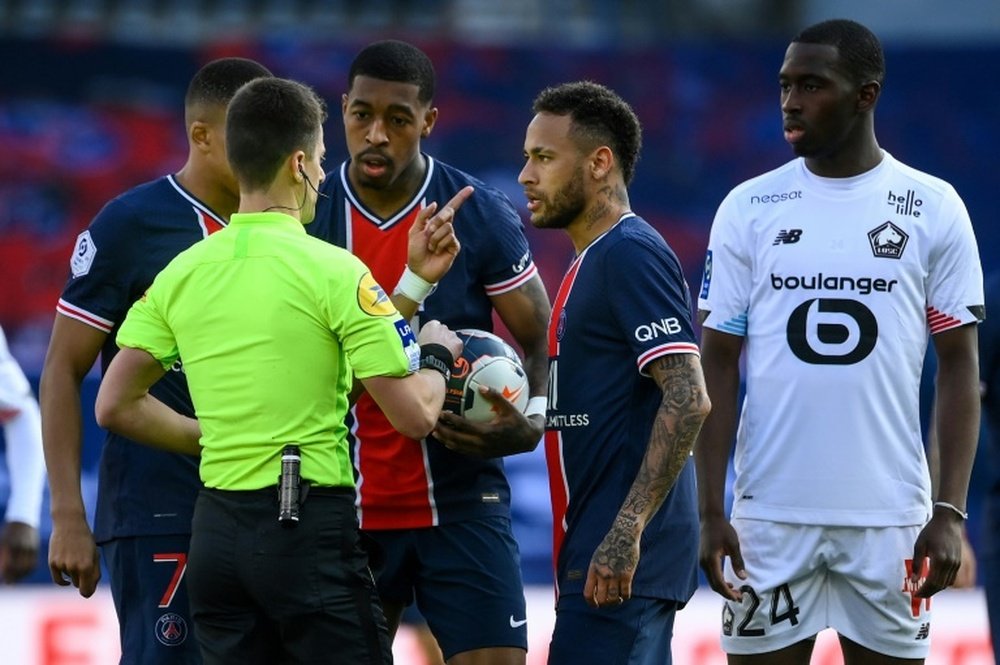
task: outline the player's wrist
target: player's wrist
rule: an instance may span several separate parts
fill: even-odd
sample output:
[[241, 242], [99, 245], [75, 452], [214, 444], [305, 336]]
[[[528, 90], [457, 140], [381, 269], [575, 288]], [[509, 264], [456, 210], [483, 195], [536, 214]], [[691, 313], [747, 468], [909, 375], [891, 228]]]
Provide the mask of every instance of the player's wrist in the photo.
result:
[[415, 272], [407, 264], [393, 292], [394, 295], [398, 294], [420, 305], [436, 288], [437, 284], [426, 280]]
[[946, 514], [951, 516], [954, 518], [960, 518], [964, 523], [968, 518], [968, 513], [954, 504], [944, 501], [935, 501], [933, 504], [934, 514]]

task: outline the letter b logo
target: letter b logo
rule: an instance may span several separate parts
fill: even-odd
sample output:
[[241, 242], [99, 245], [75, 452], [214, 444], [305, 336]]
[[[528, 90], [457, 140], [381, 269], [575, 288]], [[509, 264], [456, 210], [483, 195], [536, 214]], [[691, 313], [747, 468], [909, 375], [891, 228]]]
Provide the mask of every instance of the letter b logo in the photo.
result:
[[875, 347], [878, 335], [877, 321], [873, 313], [861, 302], [845, 299], [810, 299], [797, 306], [789, 318], [786, 331], [789, 347], [796, 357], [807, 363], [841, 365], [855, 364], [867, 357]]

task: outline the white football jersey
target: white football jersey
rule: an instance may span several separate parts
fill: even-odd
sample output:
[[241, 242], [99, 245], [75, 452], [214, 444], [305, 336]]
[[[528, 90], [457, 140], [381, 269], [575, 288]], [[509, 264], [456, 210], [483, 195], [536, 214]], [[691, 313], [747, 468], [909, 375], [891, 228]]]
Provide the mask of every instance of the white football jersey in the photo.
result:
[[801, 158], [735, 187], [720, 205], [713, 223], [699, 302], [707, 328], [746, 337], [746, 393], [737, 434], [733, 517], [822, 525], [884, 526], [923, 524], [930, 515], [930, 481], [920, 432], [919, 383], [929, 335], [982, 319], [984, 302], [982, 272], [973, 228], [963, 202], [950, 184], [900, 163], [886, 152], [880, 165], [853, 178], [833, 179], [814, 176]]

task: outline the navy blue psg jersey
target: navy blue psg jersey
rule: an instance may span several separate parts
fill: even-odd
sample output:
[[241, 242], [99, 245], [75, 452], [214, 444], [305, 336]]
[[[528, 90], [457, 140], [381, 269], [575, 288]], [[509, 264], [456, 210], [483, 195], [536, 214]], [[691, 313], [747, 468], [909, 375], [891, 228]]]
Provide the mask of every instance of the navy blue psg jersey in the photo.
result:
[[[382, 219], [364, 206], [347, 179], [348, 162], [329, 175], [320, 189], [330, 198], [320, 198], [315, 221], [306, 227], [309, 233], [347, 249], [364, 261], [382, 287], [392, 292], [406, 264], [407, 232], [421, 209], [433, 201], [443, 205], [468, 184], [476, 190], [457, 212], [453, 228], [463, 247], [449, 272], [423, 304], [415, 320], [440, 320], [452, 329], [471, 328], [493, 331], [493, 312], [490, 298], [520, 287], [537, 274], [519, 216], [503, 193], [460, 171], [425, 155], [428, 173], [415, 196], [390, 219]], [[509, 490], [500, 459], [480, 460], [452, 452], [432, 438], [418, 441], [404, 437], [394, 430], [368, 394], [362, 396], [349, 415], [352, 451], [358, 482], [359, 519], [364, 529], [418, 528], [487, 515], [509, 515]]]
[[[116, 353], [115, 336], [131, 305], [146, 291], [159, 271], [175, 256], [209, 234], [225, 226], [225, 222], [181, 186], [171, 175], [136, 187], [109, 202], [78, 238], [71, 260], [71, 274], [57, 306], [57, 312], [108, 333], [101, 355], [102, 374]], [[94, 531], [98, 543], [117, 537], [189, 533], [195, 497], [200, 486], [197, 458], [162, 452], [109, 432], [102, 453], [99, 474], [98, 499]], [[170, 407], [186, 416], [195, 415], [182, 368], [176, 365], [149, 392]]]
[[[554, 560], [559, 593], [581, 593], [592, 556], [608, 531], [638, 472], [663, 393], [645, 370], [650, 361], [669, 354], [698, 354], [691, 321], [691, 301], [678, 259], [662, 238], [647, 222], [630, 213], [576, 256], [562, 282], [553, 306], [549, 330], [550, 380], [545, 441], [554, 519]], [[699, 535], [693, 463], [687, 463], [661, 508], [643, 531], [639, 564], [633, 583], [634, 595], [688, 601], [696, 586], [696, 557]]]

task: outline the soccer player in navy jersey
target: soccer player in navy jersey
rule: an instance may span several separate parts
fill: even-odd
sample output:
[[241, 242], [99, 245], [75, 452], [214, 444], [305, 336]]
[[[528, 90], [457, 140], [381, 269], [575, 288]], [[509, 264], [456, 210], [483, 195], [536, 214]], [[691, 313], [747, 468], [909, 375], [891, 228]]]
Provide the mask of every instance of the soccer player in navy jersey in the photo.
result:
[[[223, 58], [207, 64], [194, 75], [185, 96], [185, 120], [189, 145], [188, 160], [179, 172], [135, 187], [109, 202], [78, 237], [70, 262], [71, 275], [60, 298], [40, 386], [44, 452], [49, 475], [53, 529], [49, 551], [49, 566], [54, 583], [75, 586], [84, 598], [93, 595], [101, 575], [96, 543], [101, 546], [119, 622], [123, 665], [185, 665], [202, 662], [191, 624], [184, 580], [194, 502], [199, 488], [198, 458], [157, 451], [109, 432], [102, 452], [94, 532], [88, 527], [80, 485], [82, 438], [80, 384], [100, 353], [103, 371], [117, 352], [115, 334], [131, 304], [143, 294], [157, 273], [180, 252], [225, 225], [239, 203], [239, 188], [226, 159], [225, 120], [228, 101], [245, 82], [271, 74], [262, 64], [244, 58]], [[193, 417], [193, 408], [180, 362], [150, 392], [175, 410]]]
[[573, 82], [546, 89], [537, 96], [524, 142], [525, 165], [520, 174], [534, 227], [565, 230], [577, 251], [554, 301], [548, 333], [549, 381], [546, 450], [554, 517], [554, 556], [558, 597], [549, 660], [553, 665], [601, 663], [660, 664], [671, 663], [670, 644], [675, 614], [695, 592], [698, 528], [691, 449], [709, 407], [692, 326], [691, 298], [679, 262], [660, 234], [631, 210], [627, 190], [641, 146], [641, 127], [630, 106], [611, 90], [591, 82]]
[[[437, 319], [452, 329], [473, 328], [492, 330], [495, 311], [522, 349], [532, 397], [525, 416], [496, 394], [491, 394], [498, 416], [490, 423], [474, 423], [443, 413], [435, 435], [419, 441], [395, 433], [370, 397], [363, 394], [350, 414], [361, 527], [379, 544], [385, 563], [375, 572], [391, 632], [395, 632], [403, 608], [415, 600], [451, 665], [524, 663], [527, 640], [525, 606], [517, 546], [510, 527], [510, 494], [500, 456], [534, 449], [542, 437], [547, 363], [544, 337], [550, 306], [515, 208], [501, 192], [421, 151], [421, 140], [433, 131], [439, 112], [433, 105], [435, 73], [427, 54], [406, 42], [381, 41], [362, 49], [351, 65], [341, 109], [350, 158], [325, 178], [315, 220], [306, 231], [352, 251], [369, 266], [377, 281], [411, 302], [396, 307], [419, 328], [419, 321]], [[449, 272], [433, 287], [407, 267], [407, 234], [412, 222], [424, 207], [456, 196], [465, 201], [454, 215], [454, 231], [462, 248]]]

